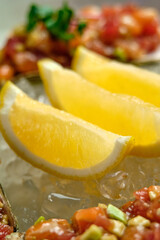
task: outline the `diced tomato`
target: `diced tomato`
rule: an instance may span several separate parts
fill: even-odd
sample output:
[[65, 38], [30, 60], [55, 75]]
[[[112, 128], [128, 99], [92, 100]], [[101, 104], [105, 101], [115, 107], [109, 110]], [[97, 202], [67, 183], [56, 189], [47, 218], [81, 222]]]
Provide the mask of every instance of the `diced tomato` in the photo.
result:
[[144, 49], [145, 53], [148, 53], [156, 49], [160, 42], [160, 37], [158, 35], [155, 35], [151, 36], [143, 36], [137, 39], [137, 41], [142, 49]]
[[[130, 202], [124, 205], [121, 209], [130, 217], [134, 217], [138, 215], [142, 216], [146, 218], [147, 218], [153, 222], [159, 222], [160, 224], [160, 186], [150, 186], [149, 188], [145, 188], [141, 189], [140, 190], [135, 192], [134, 194], [136, 198], [136, 200], [132, 202]], [[149, 195], [149, 191], [155, 192], [156, 198], [151, 201]]]
[[152, 223], [151, 228], [152, 229], [153, 237], [149, 239], [147, 236], [146, 232], [145, 234], [146, 236], [145, 240], [159, 240], [160, 238], [160, 224], [156, 223]]
[[120, 22], [119, 31], [121, 35], [122, 36], [126, 37], [130, 37], [137, 36], [141, 34], [142, 28], [138, 21], [135, 19], [133, 15], [129, 14], [123, 14], [120, 18]]
[[136, 199], [140, 199], [146, 201], [146, 202], [150, 200], [148, 189], [149, 188], [145, 187], [139, 190], [134, 192], [134, 195]]
[[51, 55], [50, 58], [59, 63], [65, 67], [70, 67], [71, 65], [71, 57], [67, 55], [66, 56], [64, 55]]
[[132, 211], [133, 205], [133, 201], [130, 201], [126, 203], [121, 207], [121, 210], [127, 214], [129, 217]]
[[[133, 226], [131, 227], [127, 227], [127, 228], [122, 238], [120, 239], [123, 240], [158, 240], [160, 239], [158, 235], [157, 234], [155, 229], [148, 229], [144, 227], [140, 226], [142, 227], [137, 226]], [[159, 238], [156, 238], [157, 237]]]
[[99, 207], [92, 207], [94, 208], [83, 209], [79, 210], [74, 214], [72, 220], [74, 230], [80, 234], [84, 232], [85, 230], [89, 228], [90, 225], [95, 224], [99, 226], [101, 226], [106, 229], [110, 224], [109, 220], [107, 217], [105, 210]]
[[1, 223], [0, 224], [0, 240], [4, 240], [6, 236], [12, 233], [13, 231], [13, 227], [9, 226], [10, 225], [5, 225]]
[[142, 56], [143, 53], [144, 55], [144, 49], [142, 49], [139, 43], [139, 42], [134, 39], [129, 39], [125, 38], [127, 39], [119, 39], [115, 40], [115, 47], [118, 48], [122, 49], [126, 56], [126, 59], [129, 60], [133, 59], [137, 59]]
[[123, 240], [159, 240], [160, 238], [160, 225], [157, 223], [153, 223], [152, 222], [151, 227], [150, 229], [140, 226], [142, 227], [137, 226], [127, 227], [127, 228], [122, 238], [120, 239]]
[[152, 20], [148, 23], [147, 23], [144, 25], [142, 34], [146, 36], [151, 36], [157, 34], [158, 30], [158, 23], [157, 19], [154, 19]]
[[138, 229], [137, 227], [128, 227], [125, 232], [121, 239], [122, 240], [143, 240], [143, 228]]
[[104, 230], [109, 231], [113, 229], [114, 227], [113, 223], [110, 221], [110, 219], [105, 216], [103, 216], [99, 215], [99, 217], [98, 215], [94, 223], [96, 225], [103, 228]]
[[151, 201], [149, 208], [147, 210], [147, 214], [146, 212], [147, 218], [148, 218], [152, 221], [159, 222], [160, 224], [160, 197], [156, 198], [155, 200]]
[[137, 10], [137, 6], [133, 4], [128, 4], [124, 5], [121, 9], [122, 14], [123, 13], [134, 14]]
[[0, 65], [0, 79], [5, 80], [11, 80], [14, 74], [14, 69], [11, 65], [7, 64], [2, 64], [4, 65]]
[[23, 52], [19, 52], [14, 54], [13, 58], [13, 62], [17, 71], [23, 73], [37, 70], [37, 62], [38, 58], [34, 53], [27, 51]]
[[105, 19], [113, 18], [120, 14], [122, 9], [119, 5], [115, 5], [114, 7], [112, 6], [106, 6], [102, 7], [102, 17]]
[[32, 227], [27, 230], [25, 236], [25, 240], [34, 240], [32, 239], [41, 240], [45, 239], [56, 240], [70, 240], [75, 234], [69, 223], [66, 220], [62, 219], [51, 219], [46, 221], [45, 221], [32, 226]]
[[158, 14], [155, 9], [149, 8], [140, 8], [138, 9], [133, 13], [134, 17], [138, 20], [139, 24], [141, 24], [143, 26], [150, 23], [151, 21], [152, 23], [152, 20], [158, 19]]
[[100, 17], [101, 12], [99, 7], [95, 6], [87, 6], [79, 10], [77, 14], [78, 18], [85, 19], [93, 21], [98, 20]]
[[18, 36], [14, 36], [10, 38], [9, 38], [6, 44], [5, 48], [4, 52], [5, 51], [6, 58], [7, 57], [12, 57], [17, 51], [18, 49], [19, 51], [19, 46], [22, 46], [24, 43], [24, 39]]
[[96, 40], [92, 40], [90, 41], [89, 41], [84, 44], [85, 46], [86, 47], [91, 50], [105, 56], [113, 56], [114, 49], [112, 48], [114, 47], [109, 46], [107, 47], [102, 41]]
[[138, 215], [145, 217], [147, 216], [147, 211], [150, 205], [150, 204], [140, 199], [136, 199], [135, 201], [130, 203], [130, 206], [128, 203], [128, 206], [124, 207], [122, 207], [122, 209], [128, 216], [132, 218], [133, 217], [137, 216]]
[[107, 19], [102, 27], [99, 31], [101, 41], [105, 43], [106, 44], [112, 43], [114, 40], [118, 38], [120, 34], [119, 31], [119, 25], [120, 27], [119, 19], [117, 18], [109, 18], [111, 19]]
[[68, 43], [64, 42], [65, 41], [56, 40], [52, 40], [52, 52], [56, 53], [60, 55], [60, 54], [64, 54], [64, 55], [68, 53], [69, 51], [68, 47]]

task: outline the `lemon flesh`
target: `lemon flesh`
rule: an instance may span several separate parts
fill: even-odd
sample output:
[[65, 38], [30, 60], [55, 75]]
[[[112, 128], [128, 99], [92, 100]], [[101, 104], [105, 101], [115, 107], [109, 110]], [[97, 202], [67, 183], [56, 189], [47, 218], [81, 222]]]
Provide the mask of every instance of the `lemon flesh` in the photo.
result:
[[84, 79], [76, 73], [58, 66], [57, 68], [52, 60], [41, 60], [39, 64], [40, 75], [44, 83], [46, 91], [52, 104], [58, 104], [58, 107], [67, 111], [85, 120], [95, 124], [108, 131], [125, 136], [133, 136], [135, 139], [135, 144], [131, 152], [132, 155], [147, 157], [160, 156], [160, 112], [158, 108], [137, 98], [132, 96], [112, 93]]
[[76, 50], [72, 64], [73, 69], [87, 80], [96, 84], [105, 89], [115, 93], [120, 93], [135, 96], [160, 108], [160, 75], [134, 66], [129, 64], [121, 63], [105, 58], [91, 51], [84, 48], [84, 47], [80, 47]]
[[63, 176], [79, 178], [83, 177], [87, 177], [95, 175], [101, 175], [114, 166], [130, 151], [133, 141], [131, 137], [123, 137], [103, 130], [93, 125], [64, 112], [31, 99], [15, 86], [11, 83], [7, 83], [1, 91], [0, 123], [2, 134], [14, 151], [27, 161], [36, 166], [51, 173], [56, 173]]

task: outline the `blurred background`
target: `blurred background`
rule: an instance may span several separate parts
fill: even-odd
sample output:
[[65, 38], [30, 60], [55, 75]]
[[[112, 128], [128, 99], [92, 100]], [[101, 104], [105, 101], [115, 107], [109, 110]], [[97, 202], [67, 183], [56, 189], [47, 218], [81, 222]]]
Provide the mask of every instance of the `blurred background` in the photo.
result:
[[[0, 25], [0, 45], [4, 44], [3, 43], [3, 39], [8, 35], [10, 29], [16, 25], [23, 22], [25, 18], [25, 15], [28, 9], [28, 7], [31, 3], [35, 3], [48, 5], [52, 5], [56, 7], [61, 5], [64, 1], [62, 0], [13, 0], [15, 1], [7, 0], [0, 0], [0, 20], [1, 18]], [[76, 9], [82, 6], [90, 4], [101, 5], [106, 4], [125, 3], [131, 2], [139, 4], [137, 5], [149, 6], [154, 7], [160, 9], [160, 0], [131, 0], [133, 1], [125, 0], [96, 0], [67, 0], [67, 1], [72, 7]]]

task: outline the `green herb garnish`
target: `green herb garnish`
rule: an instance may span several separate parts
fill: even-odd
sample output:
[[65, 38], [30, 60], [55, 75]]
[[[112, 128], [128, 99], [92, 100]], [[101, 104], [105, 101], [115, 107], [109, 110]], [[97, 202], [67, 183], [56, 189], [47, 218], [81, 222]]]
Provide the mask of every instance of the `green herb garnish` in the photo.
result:
[[28, 15], [28, 20], [26, 28], [29, 33], [35, 26], [36, 26], [37, 22], [42, 21], [44, 21], [51, 18], [53, 14], [53, 10], [50, 8], [45, 6], [41, 7], [43, 6], [38, 6], [34, 4], [32, 5], [31, 5]]
[[[74, 38], [74, 34], [68, 31], [71, 20], [74, 15], [74, 11], [65, 3], [61, 8], [55, 11], [53, 11], [50, 7], [42, 6], [38, 6], [34, 4], [31, 6], [28, 15], [28, 19], [26, 29], [29, 32], [33, 30], [36, 26], [38, 22], [43, 22], [47, 29], [50, 33], [53, 36], [59, 39], [67, 41], [73, 38]], [[77, 32], [81, 34], [86, 26], [86, 23], [82, 22], [80, 22], [77, 27]]]
[[40, 216], [34, 224], [35, 226], [37, 224], [45, 221], [45, 218], [42, 216]]
[[78, 24], [78, 28], [77, 29], [80, 34], [82, 34], [84, 29], [85, 29], [87, 25], [86, 22], [81, 22]]

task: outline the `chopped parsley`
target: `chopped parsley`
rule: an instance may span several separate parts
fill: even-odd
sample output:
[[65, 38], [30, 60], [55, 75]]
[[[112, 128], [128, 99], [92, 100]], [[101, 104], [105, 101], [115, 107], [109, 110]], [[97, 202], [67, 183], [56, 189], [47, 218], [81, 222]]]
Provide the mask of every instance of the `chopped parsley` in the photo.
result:
[[80, 22], [78, 25], [78, 31], [81, 35], [82, 34], [84, 29], [85, 29], [87, 25], [86, 22]]
[[[27, 32], [29, 32], [33, 30], [36, 26], [38, 22], [43, 22], [47, 29], [50, 33], [53, 36], [59, 39], [67, 41], [73, 38], [74, 38], [74, 34], [69, 32], [69, 27], [71, 20], [74, 15], [74, 12], [65, 2], [62, 7], [56, 11], [49, 7], [45, 6], [40, 6], [34, 5], [36, 4], [31, 5], [28, 15], [26, 28]], [[83, 31], [86, 26], [86, 22], [79, 22], [77, 26], [77, 32], [81, 35]]]

